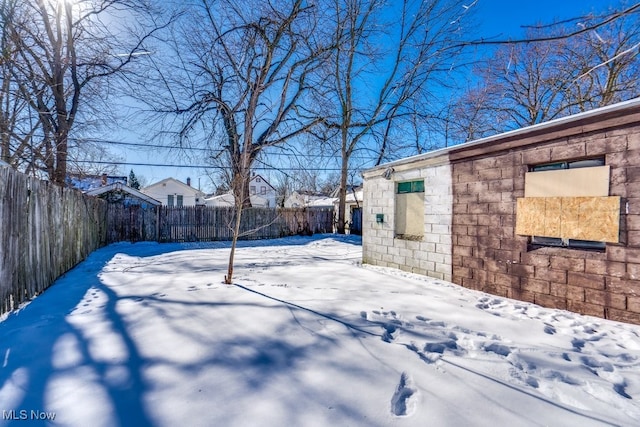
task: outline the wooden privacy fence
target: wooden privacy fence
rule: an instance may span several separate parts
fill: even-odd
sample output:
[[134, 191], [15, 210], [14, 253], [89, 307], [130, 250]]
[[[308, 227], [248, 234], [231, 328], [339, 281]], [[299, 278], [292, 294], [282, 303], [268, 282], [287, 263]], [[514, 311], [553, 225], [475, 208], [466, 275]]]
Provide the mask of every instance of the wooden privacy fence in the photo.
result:
[[158, 215], [157, 208], [143, 208], [139, 206], [124, 206], [121, 204], [109, 204], [107, 210], [106, 216], [107, 242], [112, 243], [122, 241], [136, 242], [139, 241], [156, 241], [158, 233]]
[[107, 206], [104, 201], [67, 188], [62, 188], [15, 171], [7, 167], [0, 167], [0, 314], [13, 310], [20, 304], [40, 293], [49, 286], [61, 275], [72, 268], [94, 250], [106, 243], [106, 223]]
[[[107, 220], [108, 242], [150, 240], [162, 242], [179, 242], [231, 240], [236, 216], [236, 208], [224, 207], [210, 207], [198, 206], [174, 208], [160, 207], [143, 209], [135, 206], [110, 205], [108, 209]], [[300, 234], [329, 233], [333, 232], [333, 208], [301, 209], [247, 208], [242, 211], [240, 240], [276, 238]]]
[[[0, 314], [11, 311], [45, 290], [60, 276], [82, 261], [94, 250], [108, 243], [123, 241], [142, 241], [147, 240], [163, 242], [230, 240], [236, 212], [233, 208], [188, 207], [176, 208], [146, 208], [109, 204], [98, 198], [85, 195], [76, 190], [60, 187], [17, 172], [8, 167], [0, 167]], [[251, 208], [243, 210], [240, 239], [260, 239], [281, 237], [298, 234], [328, 233], [333, 231], [333, 209], [279, 209]]]

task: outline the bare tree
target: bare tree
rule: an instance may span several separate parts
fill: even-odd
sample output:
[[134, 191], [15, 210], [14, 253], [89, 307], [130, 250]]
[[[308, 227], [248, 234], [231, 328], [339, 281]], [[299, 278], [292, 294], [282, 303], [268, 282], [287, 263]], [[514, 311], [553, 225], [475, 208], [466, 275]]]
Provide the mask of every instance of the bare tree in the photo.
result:
[[0, 61], [0, 159], [10, 164], [15, 168], [20, 168], [29, 163], [31, 157], [29, 148], [33, 137], [33, 132], [39, 121], [30, 119], [28, 102], [20, 96], [16, 82], [13, 77], [15, 65], [18, 55], [16, 44], [11, 35], [11, 24], [15, 19], [19, 19], [21, 11], [17, 6], [18, 0], [10, 0], [0, 3], [0, 22], [1, 26], [0, 43], [0, 50], [2, 54]]
[[276, 207], [284, 207], [284, 204], [287, 198], [294, 190], [294, 186], [293, 181], [291, 175], [282, 173], [276, 175], [276, 179], [271, 183], [276, 191]]
[[490, 87], [475, 84], [466, 90], [460, 98], [446, 105], [440, 115], [441, 133], [445, 141], [445, 145], [449, 145], [478, 139], [493, 134], [498, 123], [503, 122], [505, 113], [500, 111], [489, 111], [483, 106], [487, 105], [488, 101]]
[[567, 22], [530, 28], [526, 36], [532, 43], [505, 44], [498, 48], [492, 58], [476, 67], [476, 72], [480, 79], [480, 84], [467, 91], [458, 103], [464, 109], [458, 109], [455, 118], [459, 126], [466, 127], [466, 134], [473, 138], [486, 135], [488, 128], [494, 133], [538, 123], [622, 101], [640, 95], [640, 28], [637, 24], [640, 11], [637, 7], [626, 14], [610, 13], [617, 18], [600, 25], [603, 17], [593, 17], [567, 21], [591, 30], [573, 34]]
[[330, 75], [322, 95], [332, 103], [325, 126], [333, 132], [328, 135], [339, 147], [341, 170], [337, 230], [340, 234], [345, 232], [345, 209], [350, 163], [355, 152], [375, 140], [371, 136], [378, 131], [378, 162], [382, 160], [390, 149], [391, 133], [401, 118], [415, 114], [414, 107], [419, 106], [414, 101], [420, 96], [426, 99], [425, 92], [442, 83], [447, 74], [457, 66], [456, 59], [461, 47], [454, 47], [462, 34], [460, 30], [460, 17], [463, 12], [462, 3], [454, 0], [435, 0], [387, 2], [383, 0], [336, 0], [333, 4], [335, 19], [335, 38], [337, 46], [327, 67]]
[[[178, 133], [181, 145], [197, 139], [204, 139], [207, 145], [224, 149], [230, 176], [230, 185], [235, 198], [237, 211], [228, 271], [225, 281], [231, 284], [233, 273], [233, 262], [243, 208], [250, 207], [249, 184], [251, 168], [259, 154], [266, 148], [280, 145], [308, 131], [319, 123], [320, 118], [309, 111], [305, 95], [314, 83], [315, 72], [328, 49], [319, 21], [322, 11], [312, 2], [298, 0], [287, 2], [240, 0], [201, 0], [187, 12], [185, 24], [176, 43], [180, 60], [179, 81], [169, 82], [164, 75], [159, 77], [170, 91], [173, 104], [161, 106], [162, 111], [177, 113], [182, 119]], [[182, 97], [187, 97], [187, 102], [182, 101]]]
[[108, 151], [106, 147], [98, 141], [69, 138], [68, 142], [69, 154], [67, 161], [67, 173], [82, 176], [99, 176], [105, 174], [110, 175], [114, 175], [118, 174], [118, 166], [109, 162], [122, 162], [126, 159], [114, 155]]
[[[575, 42], [568, 45], [567, 61], [572, 61], [579, 75], [574, 79], [571, 87], [573, 103], [572, 112], [582, 111], [607, 105], [635, 97], [640, 94], [640, 29], [638, 25], [640, 14], [640, 10], [633, 14], [614, 21], [608, 25], [580, 36]], [[591, 24], [588, 20], [586, 25]]]
[[28, 168], [42, 169], [53, 183], [64, 184], [68, 166], [70, 150], [69, 138], [84, 108], [88, 111], [90, 104], [88, 97], [94, 84], [119, 73], [143, 51], [145, 40], [159, 28], [151, 19], [151, 10], [145, 0], [83, 0], [73, 1], [41, 0], [24, 0], [19, 2], [4, 2], [1, 9], [3, 25], [3, 46], [11, 46], [8, 63], [3, 63], [3, 68], [9, 71], [9, 84], [3, 77], [3, 84], [12, 86], [8, 93], [15, 98], [15, 105], [27, 104], [28, 109], [14, 110], [12, 119], [27, 121], [30, 127], [22, 130], [22, 144], [2, 156], [20, 157], [22, 151], [31, 151]]

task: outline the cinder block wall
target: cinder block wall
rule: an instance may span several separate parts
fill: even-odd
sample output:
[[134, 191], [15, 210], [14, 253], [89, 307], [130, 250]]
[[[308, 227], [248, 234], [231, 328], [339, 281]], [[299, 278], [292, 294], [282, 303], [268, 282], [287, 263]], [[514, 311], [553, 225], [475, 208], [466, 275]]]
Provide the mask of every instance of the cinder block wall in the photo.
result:
[[[614, 127], [573, 136], [544, 135], [546, 141], [518, 148], [486, 148], [482, 154], [476, 149], [466, 153], [462, 151], [452, 156], [453, 214], [452, 223], [453, 282], [469, 288], [551, 307], [632, 323], [640, 323], [640, 125], [636, 124]], [[528, 237], [515, 235], [516, 199], [524, 196], [524, 177], [529, 165], [591, 157], [604, 154], [607, 165], [611, 165], [610, 196], [622, 196], [621, 211], [621, 244], [607, 244], [604, 252], [549, 247], [527, 250]]]
[[[451, 232], [453, 203], [451, 169], [449, 164], [434, 164], [432, 160], [429, 164], [398, 167], [389, 180], [385, 179], [379, 171], [364, 180], [363, 239], [363, 262], [375, 265], [396, 268], [448, 281], [452, 281], [452, 236]], [[425, 179], [425, 198], [424, 235], [422, 240], [418, 241], [400, 239], [395, 237], [395, 200], [396, 182], [419, 179]], [[376, 214], [384, 214], [384, 222], [376, 223]]]

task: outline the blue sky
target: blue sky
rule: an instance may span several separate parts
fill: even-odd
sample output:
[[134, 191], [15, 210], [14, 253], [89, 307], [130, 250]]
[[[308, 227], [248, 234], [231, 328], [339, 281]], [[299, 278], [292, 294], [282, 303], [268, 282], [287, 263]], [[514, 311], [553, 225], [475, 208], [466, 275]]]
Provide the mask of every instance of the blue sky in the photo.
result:
[[500, 36], [504, 38], [517, 37], [522, 34], [521, 26], [532, 25], [539, 23], [549, 23], [556, 19], [561, 20], [584, 15], [593, 12], [598, 13], [606, 10], [610, 7], [616, 6], [621, 2], [609, 0], [478, 0], [475, 5], [482, 31], [485, 36]]
[[[522, 36], [524, 31], [522, 27], [542, 23], [549, 23], [555, 20], [562, 20], [592, 13], [601, 13], [611, 7], [621, 10], [620, 1], [616, 0], [476, 0], [469, 0], [464, 4], [472, 6], [475, 10], [475, 18], [477, 22], [479, 34], [475, 35], [470, 34], [470, 39], [481, 37], [500, 40], [507, 39], [516, 39]], [[194, 186], [199, 186], [205, 191], [214, 191], [210, 179], [203, 170], [188, 168], [169, 167], [129, 166], [120, 166], [120, 172], [127, 175], [132, 168], [138, 176], [142, 176], [148, 185], [168, 177], [173, 177], [184, 182], [190, 177]], [[169, 158], [166, 153], [155, 151], [126, 150], [113, 146], [112, 151], [118, 155], [124, 162], [164, 164], [168, 163], [177, 164], [181, 161]], [[141, 143], [145, 141], [145, 135], [129, 134], [121, 138], [127, 142]], [[269, 173], [261, 172], [269, 180]]]

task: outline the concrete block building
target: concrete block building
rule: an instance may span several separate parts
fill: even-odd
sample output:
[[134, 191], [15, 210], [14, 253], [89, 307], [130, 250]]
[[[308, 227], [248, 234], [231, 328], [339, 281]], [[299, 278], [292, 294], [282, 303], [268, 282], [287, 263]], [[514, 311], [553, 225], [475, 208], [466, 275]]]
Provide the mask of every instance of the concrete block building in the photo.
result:
[[397, 268], [453, 282], [468, 288], [551, 307], [632, 323], [640, 323], [640, 98], [386, 164], [364, 172], [363, 257], [366, 263]]

